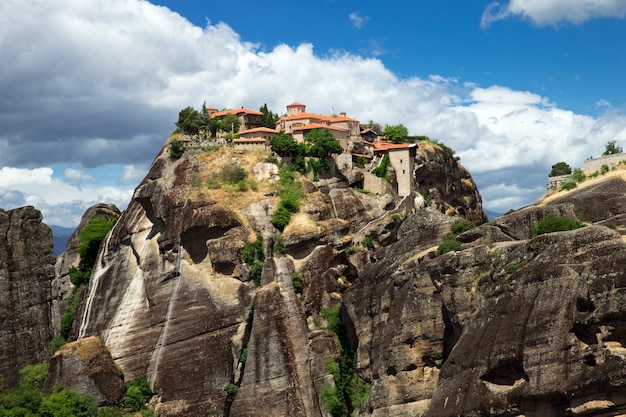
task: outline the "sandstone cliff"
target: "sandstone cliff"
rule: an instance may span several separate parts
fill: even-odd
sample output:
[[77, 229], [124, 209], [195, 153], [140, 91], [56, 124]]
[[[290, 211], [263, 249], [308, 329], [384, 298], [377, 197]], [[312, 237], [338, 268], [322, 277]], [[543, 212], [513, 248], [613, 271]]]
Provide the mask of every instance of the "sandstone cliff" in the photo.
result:
[[51, 303], [51, 282], [54, 277], [54, 265], [52, 233], [50, 228], [42, 222], [41, 212], [29, 206], [0, 213], [0, 374], [9, 388], [19, 380], [18, 372], [23, 366], [44, 361], [48, 357], [47, 346], [53, 336], [50, 313]]

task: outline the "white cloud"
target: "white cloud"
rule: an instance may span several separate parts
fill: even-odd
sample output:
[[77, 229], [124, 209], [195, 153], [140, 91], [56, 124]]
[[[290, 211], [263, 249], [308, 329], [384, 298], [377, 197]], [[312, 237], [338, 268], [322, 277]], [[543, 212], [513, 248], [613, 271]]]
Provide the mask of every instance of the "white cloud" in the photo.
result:
[[487, 6], [483, 13], [481, 21], [481, 27], [486, 28], [493, 22], [514, 16], [518, 16], [531, 21], [538, 26], [545, 26], [568, 22], [575, 24], [580, 24], [590, 19], [611, 17], [620, 19], [626, 17], [626, 3], [622, 0], [511, 0], [505, 4], [494, 2]]
[[[607, 140], [626, 141], [626, 117], [613, 109], [596, 118], [562, 109], [547, 98], [530, 91], [517, 91], [505, 86], [478, 86], [442, 76], [402, 78], [390, 71], [380, 60], [340, 52], [320, 56], [309, 43], [293, 46], [282, 44], [266, 51], [243, 41], [227, 24], [217, 24], [199, 28], [168, 9], [137, 0], [52, 0], [37, 3], [18, 0], [3, 0], [0, 4], [0, 60], [4, 64], [0, 82], [0, 164], [12, 167], [0, 171], [0, 206], [15, 202], [37, 201], [49, 222], [62, 225], [81, 217], [79, 212], [98, 202], [111, 202], [125, 206], [139, 180], [173, 128], [179, 110], [191, 104], [198, 109], [204, 100], [216, 107], [259, 107], [265, 103], [274, 111], [282, 114], [285, 105], [296, 100], [306, 103], [310, 111], [325, 113], [331, 108], [357, 118], [387, 124], [403, 123], [413, 134], [437, 138], [456, 150], [463, 164], [475, 175], [487, 207], [526, 204], [541, 194], [550, 166], [561, 160], [578, 167], [587, 156], [601, 153]], [[78, 164], [86, 168], [114, 165], [126, 167], [116, 175], [116, 186], [108, 188], [93, 182], [82, 172], [65, 172], [69, 183], [52, 179], [51, 168], [32, 168], [60, 164]], [[515, 14], [522, 4], [530, 11], [532, 2], [510, 1], [501, 11]], [[547, 5], [564, 4], [553, 0], [546, 0]], [[493, 183], [512, 186], [494, 188]], [[37, 123], [32, 123], [32, 114], [37, 114]]]
[[79, 187], [85, 182], [96, 182], [94, 177], [79, 170], [72, 168], [66, 168], [64, 171], [64, 176], [67, 182], [72, 185]]
[[20, 184], [27, 184], [31, 183], [38, 184], [49, 184], [53, 173], [52, 169], [47, 167], [32, 169], [26, 169], [10, 167], [4, 167], [0, 168], [0, 187], [7, 187]]
[[357, 12], [353, 12], [349, 14], [349, 18], [355, 28], [360, 28], [369, 20], [369, 16], [362, 16]]

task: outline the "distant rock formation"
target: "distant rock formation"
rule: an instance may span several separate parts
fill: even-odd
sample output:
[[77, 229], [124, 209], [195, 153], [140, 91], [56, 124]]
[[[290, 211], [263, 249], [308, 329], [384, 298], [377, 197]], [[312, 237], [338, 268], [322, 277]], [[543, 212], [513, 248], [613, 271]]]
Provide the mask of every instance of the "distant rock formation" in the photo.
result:
[[48, 356], [48, 344], [53, 336], [50, 313], [51, 303], [51, 282], [54, 277], [54, 264], [52, 230], [42, 222], [42, 214], [31, 206], [0, 212], [0, 377], [4, 378], [7, 387], [12, 387], [19, 378], [19, 370], [26, 365], [45, 361]]

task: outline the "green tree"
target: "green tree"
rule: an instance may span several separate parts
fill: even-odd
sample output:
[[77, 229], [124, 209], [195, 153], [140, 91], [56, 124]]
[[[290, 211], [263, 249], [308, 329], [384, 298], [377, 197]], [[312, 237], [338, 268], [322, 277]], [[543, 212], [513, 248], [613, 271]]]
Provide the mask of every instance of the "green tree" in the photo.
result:
[[310, 144], [309, 149], [309, 155], [321, 158], [328, 158], [332, 154], [339, 154], [343, 151], [339, 142], [336, 140], [328, 129], [314, 129], [305, 137], [305, 141]]
[[397, 125], [386, 125], [382, 133], [386, 137], [393, 143], [402, 143], [408, 136], [408, 130], [402, 123]]
[[238, 133], [241, 123], [241, 122], [238, 116], [232, 113], [228, 113], [220, 120], [219, 125], [220, 130], [227, 133]]
[[551, 168], [550, 177], [564, 175], [568, 175], [572, 173], [571, 167], [566, 163], [564, 162], [559, 162], [551, 166]]
[[170, 142], [169, 153], [170, 159], [173, 160], [177, 160], [181, 158], [185, 151], [185, 143], [177, 139], [172, 139]]
[[126, 384], [126, 391], [125, 406], [130, 408], [135, 411], [140, 411], [153, 395], [151, 388], [147, 380], [144, 376], [140, 375]]
[[179, 116], [178, 120], [175, 124], [181, 132], [191, 135], [198, 135], [201, 123], [201, 114], [196, 110], [192, 107], [187, 107], [179, 112]]
[[622, 153], [623, 151], [622, 147], [617, 145], [615, 140], [611, 141], [608, 141], [605, 146], [605, 150], [603, 154], [601, 155], [610, 155]]
[[574, 230], [580, 228], [584, 226], [581, 222], [566, 217], [558, 216], [551, 213], [539, 221], [538, 221], [533, 230], [532, 236], [535, 237], [542, 234], [550, 233], [560, 231], [565, 231]]
[[277, 128], [276, 127], [276, 122], [278, 121], [279, 117], [277, 114], [272, 112], [273, 111], [268, 110], [267, 104], [265, 104], [260, 108], [260, 112], [264, 114], [261, 117], [261, 125], [268, 128], [273, 129]]
[[281, 132], [270, 140], [270, 145], [273, 151], [277, 153], [281, 156], [295, 156], [300, 155], [301, 148], [291, 135], [288, 135], [283, 132]]

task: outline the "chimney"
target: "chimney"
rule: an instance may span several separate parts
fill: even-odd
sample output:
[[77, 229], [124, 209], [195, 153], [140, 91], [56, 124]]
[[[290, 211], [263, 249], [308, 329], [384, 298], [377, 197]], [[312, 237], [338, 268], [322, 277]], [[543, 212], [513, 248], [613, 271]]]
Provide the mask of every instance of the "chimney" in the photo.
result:
[[346, 117], [346, 112], [340, 112], [340, 116], [342, 117]]

